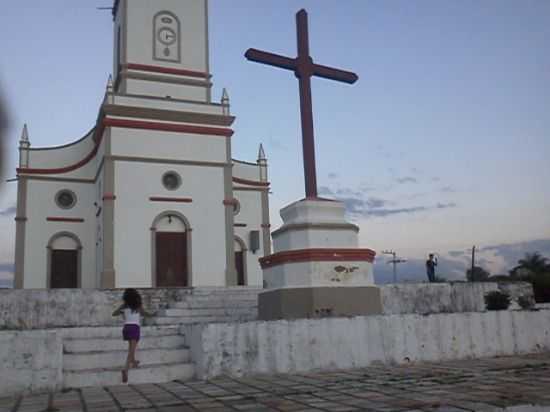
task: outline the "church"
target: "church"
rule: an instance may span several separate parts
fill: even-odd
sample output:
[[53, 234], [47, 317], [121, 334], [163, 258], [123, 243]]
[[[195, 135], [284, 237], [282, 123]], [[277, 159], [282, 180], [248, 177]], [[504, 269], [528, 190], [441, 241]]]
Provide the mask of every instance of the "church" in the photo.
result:
[[212, 76], [209, 65], [208, 0], [115, 0], [113, 8], [114, 32], [114, 65], [95, 124], [85, 136], [71, 143], [55, 147], [33, 148], [25, 125], [19, 145], [18, 189], [16, 221], [15, 288], [90, 288], [232, 286], [240, 285], [263, 286], [259, 258], [271, 254], [270, 238], [268, 165], [264, 151], [260, 144], [258, 159], [249, 163], [232, 158], [233, 121], [228, 93], [224, 90], [220, 102], [212, 102]]

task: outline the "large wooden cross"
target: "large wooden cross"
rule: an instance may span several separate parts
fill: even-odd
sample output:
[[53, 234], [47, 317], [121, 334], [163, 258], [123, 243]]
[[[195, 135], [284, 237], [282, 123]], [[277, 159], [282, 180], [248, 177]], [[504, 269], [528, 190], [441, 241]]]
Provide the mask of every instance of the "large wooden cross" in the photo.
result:
[[352, 84], [357, 81], [358, 77], [355, 73], [315, 64], [309, 53], [308, 22], [307, 12], [303, 9], [296, 14], [298, 55], [295, 59], [255, 49], [249, 49], [244, 56], [249, 60], [293, 71], [299, 80], [300, 92], [300, 100], [304, 169], [306, 198], [317, 198], [317, 189], [315, 155], [313, 118], [311, 88], [311, 77], [315, 76]]

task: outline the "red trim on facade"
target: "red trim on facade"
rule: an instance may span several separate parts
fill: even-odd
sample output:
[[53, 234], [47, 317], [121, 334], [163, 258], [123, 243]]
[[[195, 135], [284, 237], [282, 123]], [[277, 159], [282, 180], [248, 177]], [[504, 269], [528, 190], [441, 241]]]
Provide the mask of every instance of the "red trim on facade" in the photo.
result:
[[104, 194], [102, 199], [105, 201], [106, 200], [115, 200], [116, 198], [116, 196], [112, 193], [106, 193]]
[[100, 121], [98, 129], [96, 126], [96, 131], [92, 137], [92, 139], [96, 142], [95, 145], [89, 154], [83, 159], [75, 164], [64, 167], [58, 168], [43, 169], [31, 168], [16, 168], [17, 174], [23, 173], [24, 174], [61, 174], [70, 172], [75, 170], [85, 165], [93, 159], [97, 153], [99, 147], [103, 138], [104, 126]]
[[60, 222], [77, 223], [81, 223], [85, 221], [83, 218], [75, 218], [55, 217], [48, 217], [45, 219], [49, 222]]
[[159, 202], [166, 202], [185, 203], [191, 203], [194, 201], [190, 198], [182, 198], [164, 197], [150, 197], [149, 199], [150, 201]]
[[124, 64], [123, 67], [132, 70], [136, 70], [150, 72], [167, 74], [183, 76], [190, 77], [194, 77], [204, 79], [208, 79], [212, 76], [210, 74], [203, 72], [196, 71], [184, 69], [177, 69], [165, 67], [151, 65], [137, 64], [133, 63]]
[[276, 253], [259, 259], [262, 269], [265, 269], [283, 264], [316, 261], [318, 262], [322, 261], [326, 262], [335, 261], [366, 261], [372, 263], [376, 254], [375, 251], [368, 249], [350, 249], [324, 248], [322, 249], [309, 249], [293, 250]]
[[233, 206], [233, 207], [237, 205], [238, 203], [239, 202], [235, 199], [226, 199], [222, 201], [225, 206]]
[[236, 223], [235, 222], [234, 227], [247, 227], [247, 224], [243, 223]]
[[[23, 173], [24, 174], [61, 174], [70, 172], [82, 167], [92, 160], [95, 156], [101, 143], [103, 136], [104, 129], [104, 125], [100, 123], [100, 127], [96, 128], [96, 132], [92, 138], [96, 143], [90, 153], [83, 159], [75, 164], [64, 167], [58, 168], [43, 169], [31, 168], [16, 168], [17, 174]], [[97, 139], [96, 136], [100, 136]]]
[[105, 127], [116, 127], [149, 130], [165, 131], [204, 135], [210, 135], [228, 137], [228, 138], [232, 136], [234, 132], [232, 129], [224, 128], [219, 128], [178, 124], [169, 123], [151, 122], [133, 120], [121, 119], [105, 118], [103, 122]]
[[264, 182], [256, 181], [245, 179], [234, 177], [232, 178], [233, 182], [247, 185], [254, 186], [259, 186], [266, 187], [270, 186], [270, 183], [268, 182]]

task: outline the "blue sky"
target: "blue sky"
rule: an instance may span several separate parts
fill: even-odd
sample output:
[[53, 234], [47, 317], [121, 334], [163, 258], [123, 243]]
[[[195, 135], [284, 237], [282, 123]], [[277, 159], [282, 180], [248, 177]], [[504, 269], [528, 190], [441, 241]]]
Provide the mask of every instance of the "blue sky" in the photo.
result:
[[[322, 0], [234, 1], [210, 0], [211, 69], [214, 76], [214, 96], [220, 96], [222, 87], [228, 87], [235, 116], [234, 157], [254, 161], [260, 141], [264, 143], [269, 160], [272, 185], [271, 213], [274, 226], [279, 225], [278, 209], [304, 195], [297, 83], [292, 73], [247, 62], [242, 55], [250, 46], [292, 56], [296, 53], [294, 13], [303, 6], [309, 11], [311, 54], [317, 62], [355, 71], [360, 79], [354, 87], [320, 79], [313, 81], [318, 179], [323, 195], [344, 199], [351, 219], [361, 226], [361, 246], [378, 250], [392, 248], [405, 257], [422, 262], [428, 251], [436, 251], [451, 262], [442, 270], [457, 275], [462, 270], [461, 261], [447, 252], [464, 250], [474, 244], [489, 248], [501, 245], [522, 245], [528, 250], [535, 247], [550, 256], [550, 245], [534, 241], [550, 239], [550, 24], [550, 2], [545, 0], [423, 1], [348, 0], [341, 2]], [[13, 177], [16, 158], [16, 145], [23, 123], [28, 122], [31, 141], [35, 147], [66, 143], [81, 137], [94, 123], [112, 62], [112, 21], [108, 12], [95, 10], [95, 6], [110, 6], [110, 0], [90, 2], [21, 0], [3, 5], [0, 20], [0, 35], [4, 38], [0, 63], [0, 84], [11, 118], [8, 177]], [[0, 193], [0, 262], [8, 266], [13, 260], [15, 184], [9, 184]], [[512, 261], [486, 249], [487, 267], [496, 273], [504, 270]], [[399, 270], [413, 275], [422, 269], [405, 263]]]

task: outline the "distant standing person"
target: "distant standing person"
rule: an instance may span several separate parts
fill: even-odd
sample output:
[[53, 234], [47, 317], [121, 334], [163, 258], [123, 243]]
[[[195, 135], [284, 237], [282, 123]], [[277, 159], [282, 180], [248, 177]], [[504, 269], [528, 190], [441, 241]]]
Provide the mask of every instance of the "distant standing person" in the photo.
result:
[[430, 256], [426, 262], [426, 269], [428, 278], [430, 283], [436, 282], [435, 281], [435, 268], [437, 265], [437, 258], [434, 258], [434, 254], [432, 253], [428, 255]]
[[122, 333], [124, 341], [128, 341], [128, 352], [125, 366], [122, 372], [122, 379], [123, 383], [127, 383], [128, 379], [128, 370], [131, 368], [137, 368], [139, 365], [139, 361], [135, 359], [135, 354], [140, 337], [141, 316], [154, 316], [148, 313], [143, 309], [141, 296], [136, 289], [129, 288], [124, 291], [123, 298], [123, 304], [113, 312], [113, 316], [124, 315], [124, 325]]

